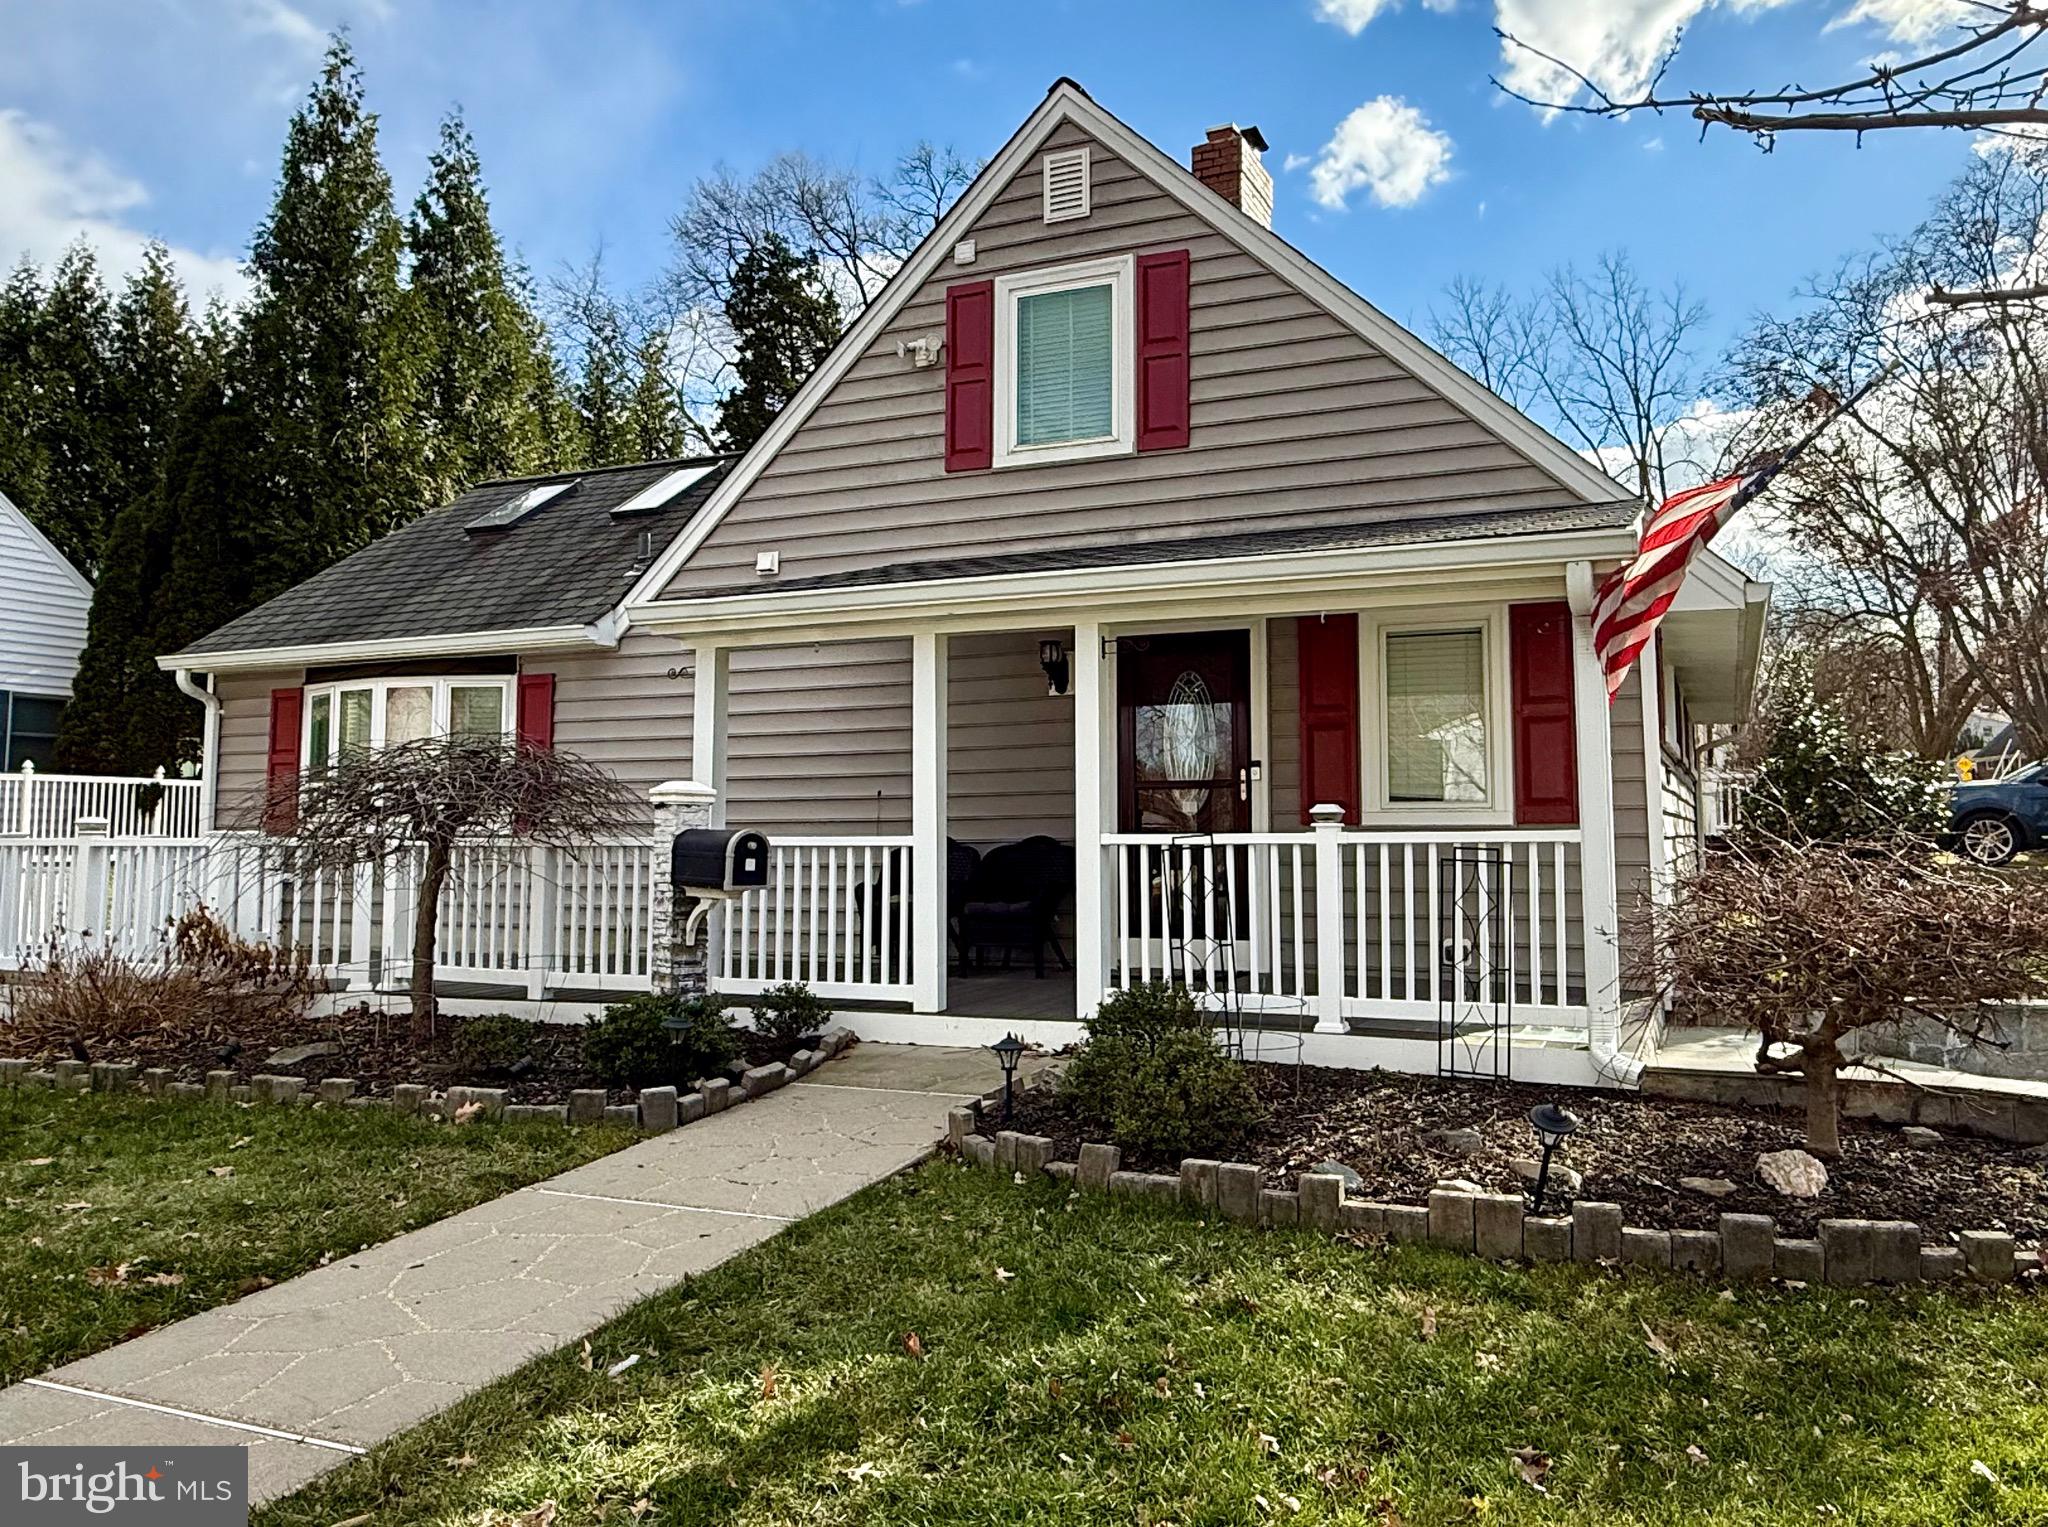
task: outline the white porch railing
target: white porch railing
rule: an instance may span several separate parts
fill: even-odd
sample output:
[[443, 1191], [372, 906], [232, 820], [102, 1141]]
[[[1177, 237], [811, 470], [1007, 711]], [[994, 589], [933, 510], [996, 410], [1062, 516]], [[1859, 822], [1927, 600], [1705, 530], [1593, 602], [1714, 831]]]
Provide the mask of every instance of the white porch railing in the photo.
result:
[[28, 762], [17, 772], [0, 774], [0, 835], [48, 838], [71, 837], [81, 820], [104, 819], [110, 837], [191, 839], [199, 836], [202, 780], [169, 778], [160, 769], [151, 777], [41, 774]]
[[757, 993], [781, 983], [799, 980], [826, 999], [911, 1000], [911, 836], [854, 837], [776, 837], [771, 840], [769, 885], [723, 905], [713, 943], [716, 954], [713, 985], [736, 996]]
[[1350, 1019], [1434, 1022], [1446, 1001], [1498, 1003], [1515, 1025], [1583, 1025], [1587, 1017], [1578, 829], [1487, 829], [1468, 833], [1321, 829], [1300, 833], [1221, 834], [1199, 840], [1130, 834], [1104, 835], [1103, 844], [1111, 990], [1166, 977], [1214, 994], [1233, 989], [1245, 1011], [1314, 1018], [1327, 1029]]

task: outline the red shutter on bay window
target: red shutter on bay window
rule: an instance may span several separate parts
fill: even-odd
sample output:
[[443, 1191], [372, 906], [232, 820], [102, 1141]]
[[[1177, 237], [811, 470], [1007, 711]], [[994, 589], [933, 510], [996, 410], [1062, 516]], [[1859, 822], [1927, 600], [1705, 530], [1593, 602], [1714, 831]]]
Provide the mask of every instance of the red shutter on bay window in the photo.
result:
[[301, 724], [303, 711], [303, 689], [295, 687], [271, 691], [266, 776], [266, 794], [262, 823], [265, 833], [289, 834], [296, 824], [297, 778], [300, 771]]
[[1300, 618], [1297, 622], [1301, 740], [1301, 815], [1305, 824], [1314, 805], [1338, 804], [1344, 807], [1346, 824], [1359, 824], [1362, 792], [1358, 714], [1359, 672], [1359, 634], [1357, 617], [1352, 614]]
[[1140, 256], [1136, 262], [1136, 306], [1137, 450], [1146, 451], [1187, 447], [1190, 437], [1189, 310], [1190, 255], [1187, 249]]
[[516, 712], [517, 739], [521, 744], [538, 748], [553, 748], [553, 715], [555, 676], [550, 673], [524, 673], [518, 676]]
[[1578, 817], [1571, 610], [1564, 601], [1514, 605], [1510, 609], [1511, 680], [1516, 824], [1527, 826], [1576, 824]]
[[945, 357], [946, 375], [945, 471], [951, 472], [991, 468], [993, 460], [995, 290], [993, 280], [955, 285], [947, 288]]

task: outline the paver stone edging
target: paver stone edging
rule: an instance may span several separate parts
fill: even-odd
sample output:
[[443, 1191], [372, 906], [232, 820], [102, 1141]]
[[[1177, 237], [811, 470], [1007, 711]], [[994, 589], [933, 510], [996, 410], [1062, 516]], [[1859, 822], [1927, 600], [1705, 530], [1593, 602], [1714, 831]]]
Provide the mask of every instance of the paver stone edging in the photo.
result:
[[360, 1096], [355, 1078], [325, 1078], [310, 1087], [298, 1076], [259, 1074], [238, 1085], [231, 1070], [209, 1071], [203, 1083], [178, 1082], [168, 1068], [142, 1068], [138, 1063], [59, 1060], [42, 1069], [27, 1059], [0, 1058], [0, 1090], [96, 1091], [240, 1105], [298, 1105], [380, 1109], [458, 1123], [487, 1122], [626, 1123], [650, 1133], [665, 1132], [776, 1090], [839, 1055], [857, 1040], [850, 1028], [828, 1029], [814, 1050], [801, 1051], [788, 1063], [751, 1068], [740, 1087], [725, 1078], [705, 1078], [689, 1094], [672, 1087], [642, 1088], [635, 1104], [608, 1105], [603, 1089], [576, 1089], [565, 1104], [518, 1104], [507, 1102], [507, 1089], [452, 1084], [439, 1094], [420, 1084], [396, 1083], [389, 1097]]
[[1350, 1199], [1336, 1174], [1313, 1171], [1299, 1173], [1294, 1191], [1266, 1188], [1260, 1167], [1193, 1157], [1182, 1160], [1177, 1175], [1124, 1171], [1117, 1146], [1083, 1143], [1078, 1162], [1052, 1159], [1053, 1141], [1004, 1129], [991, 1138], [977, 1132], [982, 1116], [1000, 1103], [994, 1094], [950, 1111], [947, 1142], [967, 1163], [999, 1171], [1020, 1184], [1042, 1174], [1082, 1191], [1167, 1203], [1246, 1224], [1305, 1228], [1333, 1234], [1439, 1245], [1496, 1260], [1630, 1264], [1746, 1280], [1777, 1279], [1792, 1285], [1946, 1282], [2005, 1283], [2042, 1274], [2042, 1252], [2018, 1250], [2010, 1233], [1991, 1230], [1960, 1231], [1954, 1245], [1923, 1245], [1917, 1224], [1843, 1218], [1821, 1220], [1817, 1239], [1782, 1238], [1768, 1215], [1724, 1214], [1713, 1231], [1624, 1226], [1619, 1205], [1581, 1200], [1563, 1217], [1528, 1215], [1520, 1197], [1435, 1188], [1423, 1206]]

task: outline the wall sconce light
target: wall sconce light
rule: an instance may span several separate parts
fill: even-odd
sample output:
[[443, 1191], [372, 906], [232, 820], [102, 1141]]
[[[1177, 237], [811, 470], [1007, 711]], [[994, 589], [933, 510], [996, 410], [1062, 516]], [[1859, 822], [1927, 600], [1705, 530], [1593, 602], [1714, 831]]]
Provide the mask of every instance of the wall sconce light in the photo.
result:
[[1070, 678], [1070, 665], [1063, 643], [1057, 640], [1043, 640], [1040, 644], [1040, 664], [1047, 677], [1049, 695], [1059, 696], [1068, 693]]

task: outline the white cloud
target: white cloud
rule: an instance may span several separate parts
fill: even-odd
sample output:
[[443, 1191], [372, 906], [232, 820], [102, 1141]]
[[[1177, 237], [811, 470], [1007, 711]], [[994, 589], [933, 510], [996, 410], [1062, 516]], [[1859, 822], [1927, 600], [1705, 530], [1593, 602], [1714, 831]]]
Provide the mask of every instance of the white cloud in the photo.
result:
[[1283, 172], [1290, 174], [1310, 164], [1313, 156], [1299, 153], [1288, 153], [1283, 162]]
[[281, 0], [242, 0], [239, 18], [243, 29], [255, 35], [275, 37], [304, 53], [317, 55], [325, 48], [327, 32], [303, 13]]
[[1342, 210], [1350, 193], [1364, 188], [1380, 206], [1412, 206], [1432, 187], [1449, 179], [1453, 144], [1450, 136], [1431, 128], [1422, 113], [1398, 97], [1381, 95], [1355, 109], [1339, 125], [1317, 159], [1310, 176], [1313, 196], [1325, 207]]
[[[138, 268], [151, 230], [135, 216], [150, 200], [144, 186], [97, 155], [71, 146], [53, 129], [17, 110], [0, 109], [0, 263], [10, 267], [24, 256], [43, 266], [54, 262], [71, 242], [82, 237], [94, 248], [111, 283]], [[246, 276], [234, 258], [173, 247], [173, 257], [195, 305], [216, 288], [235, 301], [246, 291]]]
[[1576, 66], [1609, 96], [1620, 101], [1642, 96], [1661, 61], [1682, 30], [1701, 13], [1719, 7], [1740, 15], [1775, 8], [1792, 0], [1545, 0], [1496, 0], [1496, 27], [1527, 47], [1502, 39], [1502, 82], [1508, 89], [1537, 101], [1568, 104], [1581, 92], [1581, 84], [1564, 63]]
[[1966, 20], [1985, 21], [1985, 8], [1966, 0], [1855, 0], [1854, 5], [1828, 22], [1828, 30], [1865, 23], [1881, 27], [1891, 39], [1904, 43], [1924, 43]]
[[[1398, 8], [1402, 0], [1317, 0], [1317, 19], [1339, 27], [1351, 36], [1357, 36], [1381, 13]], [[1456, 8], [1458, 0], [1421, 0], [1425, 8], [1436, 13], [1448, 13]]]

